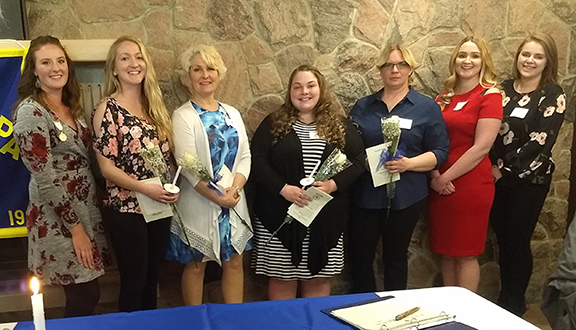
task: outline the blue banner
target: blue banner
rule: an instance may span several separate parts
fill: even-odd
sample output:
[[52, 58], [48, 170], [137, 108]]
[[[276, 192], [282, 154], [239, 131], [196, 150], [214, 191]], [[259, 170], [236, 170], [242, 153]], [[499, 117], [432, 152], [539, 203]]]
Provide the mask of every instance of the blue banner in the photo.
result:
[[26, 49], [0, 49], [0, 166], [0, 238], [19, 237], [26, 236], [26, 223], [25, 214], [28, 202], [28, 193], [29, 173], [21, 161], [18, 147], [12, 133], [13, 127], [10, 114], [14, 103], [17, 98], [17, 86], [21, 75], [21, 71]]

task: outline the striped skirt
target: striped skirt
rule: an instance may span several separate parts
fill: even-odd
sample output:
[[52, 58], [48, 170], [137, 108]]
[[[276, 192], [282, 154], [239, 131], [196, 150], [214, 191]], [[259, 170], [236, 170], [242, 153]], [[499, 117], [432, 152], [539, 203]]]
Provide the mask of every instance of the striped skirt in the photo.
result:
[[252, 266], [257, 274], [284, 280], [305, 280], [320, 277], [331, 277], [342, 272], [344, 265], [343, 235], [341, 235], [336, 246], [328, 251], [328, 262], [324, 268], [316, 275], [312, 275], [307, 266], [310, 235], [310, 228], [303, 241], [302, 248], [302, 260], [296, 268], [291, 261], [291, 253], [285, 248], [276, 236], [266, 246], [266, 241], [270, 238], [271, 234], [262, 224], [258, 219], [254, 219], [253, 224], [255, 234], [253, 238], [254, 248], [252, 252]]

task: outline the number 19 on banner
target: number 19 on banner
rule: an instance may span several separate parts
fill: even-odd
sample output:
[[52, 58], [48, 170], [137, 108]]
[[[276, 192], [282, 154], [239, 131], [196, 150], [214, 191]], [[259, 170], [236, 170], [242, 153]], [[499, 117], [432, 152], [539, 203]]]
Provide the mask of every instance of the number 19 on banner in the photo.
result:
[[9, 219], [10, 223], [10, 226], [21, 226], [25, 224], [25, 215], [23, 211], [21, 210], [17, 210], [13, 212], [12, 210], [8, 210]]

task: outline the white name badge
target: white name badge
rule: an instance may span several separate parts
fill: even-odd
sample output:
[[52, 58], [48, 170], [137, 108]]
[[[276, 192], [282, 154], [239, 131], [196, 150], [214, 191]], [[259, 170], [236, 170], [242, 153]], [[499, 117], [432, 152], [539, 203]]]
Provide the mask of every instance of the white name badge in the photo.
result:
[[464, 101], [462, 102], [458, 102], [454, 109], [452, 110], [454, 111], [458, 111], [462, 109], [467, 103], [469, 101]]
[[317, 132], [316, 131], [313, 131], [309, 132], [309, 135], [310, 139], [320, 139], [320, 138]]
[[412, 126], [413, 121], [412, 119], [400, 118], [399, 119], [399, 127], [402, 129], [410, 130]]
[[514, 108], [510, 115], [510, 117], [514, 117], [522, 119], [524, 119], [530, 109], [526, 108], [517, 107], [515, 108]]

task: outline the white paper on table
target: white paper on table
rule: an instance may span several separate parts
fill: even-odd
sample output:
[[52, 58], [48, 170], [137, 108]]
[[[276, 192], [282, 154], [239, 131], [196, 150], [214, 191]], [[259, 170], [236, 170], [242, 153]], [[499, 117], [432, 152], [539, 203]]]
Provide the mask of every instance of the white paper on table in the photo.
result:
[[334, 198], [326, 193], [314, 187], [310, 187], [310, 188], [306, 190], [306, 194], [311, 197], [312, 200], [308, 202], [308, 206], [300, 207], [295, 204], [291, 205], [288, 210], [288, 214], [307, 227], [309, 226], [324, 206], [326, 204]]
[[380, 169], [376, 170], [378, 166], [380, 160], [380, 156], [383, 150], [387, 148], [391, 142], [386, 142], [366, 149], [366, 153], [374, 187], [378, 187], [388, 183], [395, 182], [400, 180], [400, 173], [396, 173], [392, 174], [386, 170], [385, 166], [381, 166]]
[[[146, 222], [149, 222], [173, 216], [172, 210], [169, 204], [162, 203], [155, 200], [142, 193], [136, 192], [136, 196], [142, 212]], [[159, 177], [156, 177], [148, 179], [142, 180], [140, 181], [147, 184], [157, 184], [162, 186], [161, 181]]]
[[[350, 307], [338, 309], [331, 311], [332, 315], [360, 329], [374, 330], [379, 329], [409, 329], [418, 325], [418, 329], [423, 329], [446, 322], [446, 320], [427, 322], [426, 321], [441, 315], [444, 311], [433, 305], [417, 305], [421, 303], [416, 300], [409, 300], [393, 298], [392, 299], [382, 300], [371, 303]], [[421, 307], [418, 311], [399, 321], [395, 320], [396, 316], [415, 307]]]

